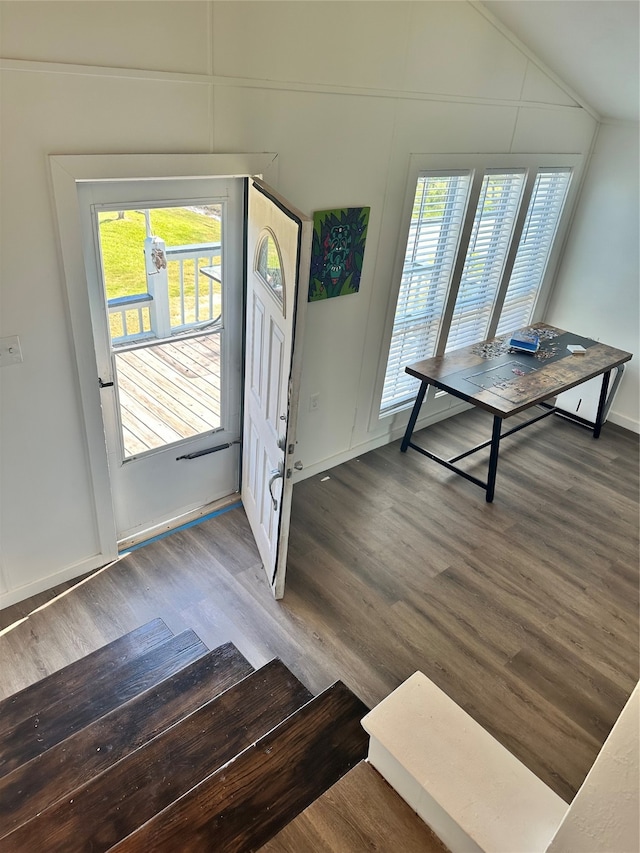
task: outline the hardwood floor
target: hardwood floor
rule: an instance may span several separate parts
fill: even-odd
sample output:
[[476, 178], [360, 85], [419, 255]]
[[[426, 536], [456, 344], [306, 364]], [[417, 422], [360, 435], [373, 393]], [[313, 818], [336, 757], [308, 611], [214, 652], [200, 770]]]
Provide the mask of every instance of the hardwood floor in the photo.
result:
[[[503, 441], [495, 502], [487, 505], [482, 491], [411, 451], [402, 455], [396, 441], [295, 486], [286, 594], [282, 602], [272, 600], [243, 511], [237, 509], [130, 553], [0, 637], [0, 698], [159, 615], [174, 632], [191, 627], [210, 648], [231, 640], [255, 668], [278, 656], [315, 695], [339, 677], [371, 708], [413, 672], [420, 669], [562, 797], [571, 801], [638, 678], [638, 437], [608, 423], [597, 441], [577, 425], [553, 417]], [[419, 442], [448, 455], [488, 436], [491, 422], [475, 410], [416, 434]], [[483, 477], [486, 457], [480, 453], [466, 464]]]
[[151, 347], [115, 353], [125, 453], [126, 457], [221, 427], [220, 401], [221, 385], [220, 334], [208, 334], [197, 338], [175, 339]]

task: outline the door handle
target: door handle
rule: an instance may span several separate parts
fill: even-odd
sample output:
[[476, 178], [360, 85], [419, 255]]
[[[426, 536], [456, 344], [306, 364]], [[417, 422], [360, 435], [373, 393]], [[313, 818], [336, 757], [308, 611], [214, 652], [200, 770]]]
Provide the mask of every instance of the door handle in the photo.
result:
[[112, 387], [114, 386], [114, 382], [113, 381], [107, 382], [103, 382], [103, 381], [99, 376], [98, 381], [99, 386], [102, 390], [102, 388]]
[[277, 479], [283, 479], [283, 472], [279, 469], [273, 469], [270, 473], [270, 478], [268, 484], [269, 492], [272, 500], [273, 506], [273, 510], [277, 511], [278, 507], [278, 503], [273, 493], [272, 488], [273, 485]]
[[235, 440], [230, 442], [218, 445], [208, 448], [186, 454], [176, 458], [176, 461], [185, 460], [190, 460], [226, 449], [241, 443], [240, 440]]

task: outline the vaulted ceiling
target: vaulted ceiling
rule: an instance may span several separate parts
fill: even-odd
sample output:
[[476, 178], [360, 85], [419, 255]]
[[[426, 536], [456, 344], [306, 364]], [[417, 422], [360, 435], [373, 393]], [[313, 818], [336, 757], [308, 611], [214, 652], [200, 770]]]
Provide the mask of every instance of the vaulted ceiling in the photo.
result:
[[640, 108], [640, 24], [638, 0], [484, 0], [481, 4], [504, 25], [552, 71], [604, 120], [638, 121]]

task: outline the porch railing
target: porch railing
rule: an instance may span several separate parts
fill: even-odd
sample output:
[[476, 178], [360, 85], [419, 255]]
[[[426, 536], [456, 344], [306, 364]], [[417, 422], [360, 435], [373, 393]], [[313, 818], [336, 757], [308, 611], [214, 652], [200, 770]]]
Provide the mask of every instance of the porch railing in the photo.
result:
[[215, 324], [221, 321], [222, 305], [221, 289], [222, 275], [221, 243], [200, 244], [165, 247], [164, 242], [157, 237], [145, 239], [146, 292], [108, 299], [109, 319], [112, 345], [119, 346], [154, 338], [163, 339], [179, 333]]

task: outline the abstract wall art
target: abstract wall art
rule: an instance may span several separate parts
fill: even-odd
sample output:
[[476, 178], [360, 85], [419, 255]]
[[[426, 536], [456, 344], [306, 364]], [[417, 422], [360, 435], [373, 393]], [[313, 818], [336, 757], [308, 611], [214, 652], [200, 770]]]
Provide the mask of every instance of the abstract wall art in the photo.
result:
[[315, 212], [308, 300], [311, 302], [359, 292], [370, 207], [357, 207]]

